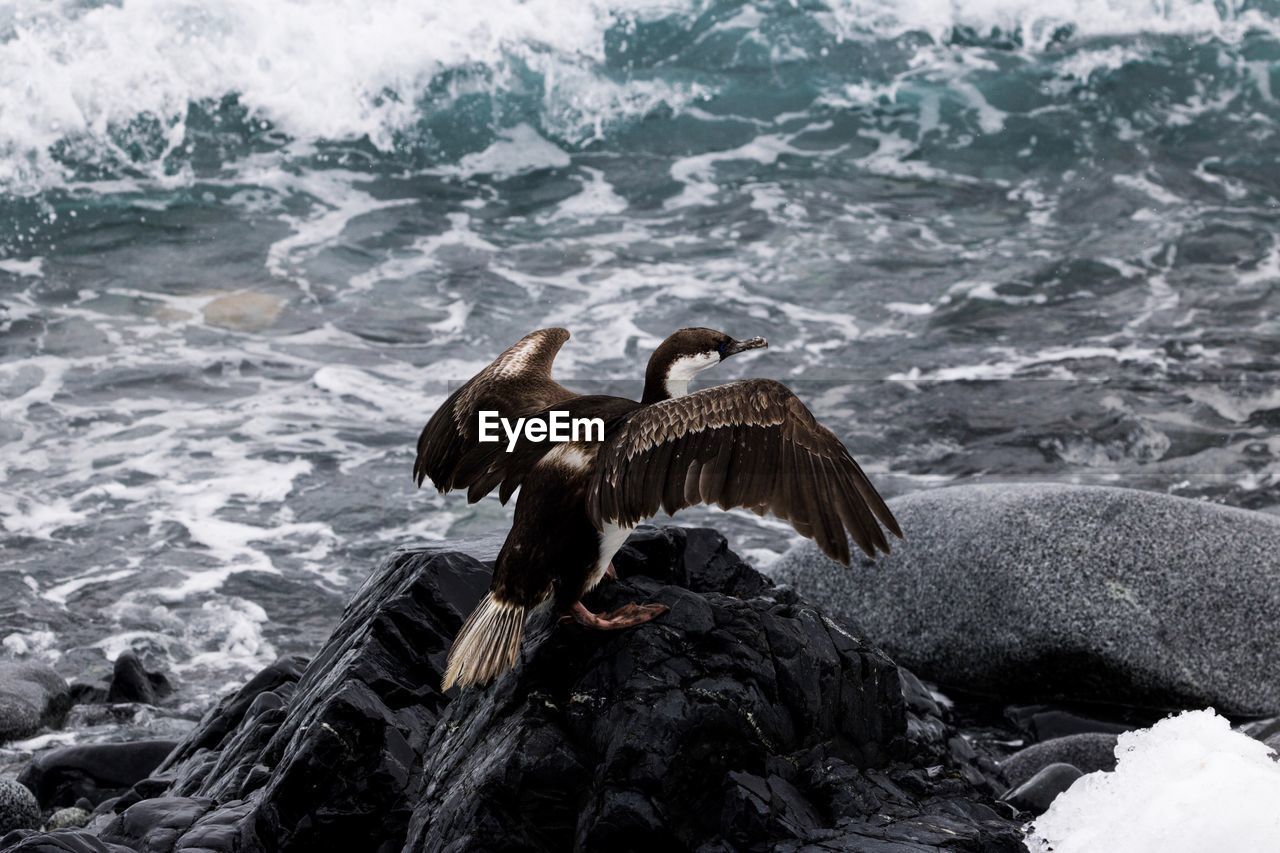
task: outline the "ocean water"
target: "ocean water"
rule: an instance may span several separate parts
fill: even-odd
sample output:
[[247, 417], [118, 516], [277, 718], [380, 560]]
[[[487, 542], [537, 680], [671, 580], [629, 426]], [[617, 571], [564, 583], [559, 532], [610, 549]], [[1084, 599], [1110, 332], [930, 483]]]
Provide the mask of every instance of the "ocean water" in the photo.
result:
[[[390, 548], [505, 525], [509, 509], [414, 489], [410, 475], [416, 433], [449, 389], [531, 328], [556, 324], [573, 330], [557, 372], [570, 387], [634, 389], [650, 348], [675, 327], [698, 324], [771, 339], [769, 351], [726, 364], [715, 380], [755, 374], [786, 380], [849, 445], [887, 495], [984, 479], [1046, 479], [1128, 485], [1267, 510], [1280, 504], [1280, 0], [878, 0], [710, 1], [316, 0], [312, 2], [0, 0], [0, 634], [5, 655], [51, 661], [69, 676], [100, 672], [130, 647], [180, 681], [179, 712], [188, 714], [280, 653], [313, 650], [336, 620], [345, 598]], [[706, 511], [681, 518], [720, 525], [742, 552], [764, 566], [793, 539], [780, 522]]]

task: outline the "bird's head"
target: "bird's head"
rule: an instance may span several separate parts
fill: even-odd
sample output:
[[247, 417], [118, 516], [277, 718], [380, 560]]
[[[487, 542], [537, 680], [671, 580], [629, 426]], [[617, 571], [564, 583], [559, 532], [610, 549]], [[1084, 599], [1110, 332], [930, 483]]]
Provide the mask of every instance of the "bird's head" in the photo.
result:
[[650, 403], [687, 394], [689, 381], [697, 374], [736, 354], [750, 350], [767, 347], [767, 342], [762, 336], [739, 341], [722, 332], [707, 328], [696, 327], [681, 329], [668, 336], [653, 353], [648, 364], [643, 402]]

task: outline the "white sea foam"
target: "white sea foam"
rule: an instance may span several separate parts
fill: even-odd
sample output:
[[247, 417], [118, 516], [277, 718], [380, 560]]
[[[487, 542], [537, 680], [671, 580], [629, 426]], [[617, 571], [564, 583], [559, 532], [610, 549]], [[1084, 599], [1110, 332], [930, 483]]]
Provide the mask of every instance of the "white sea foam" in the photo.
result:
[[50, 587], [42, 593], [42, 597], [50, 601], [65, 605], [69, 597], [80, 590], [96, 585], [109, 583], [131, 577], [139, 573], [139, 568], [127, 568], [114, 571], [103, 572], [95, 570], [85, 575], [73, 578]]
[[762, 164], [774, 163], [782, 153], [802, 153], [792, 149], [782, 136], [760, 136], [734, 149], [692, 155], [676, 160], [670, 168], [672, 178], [684, 185], [681, 193], [665, 203], [666, 209], [671, 209], [712, 202], [718, 186], [714, 180], [714, 169], [717, 162], [749, 160]]
[[[329, 429], [294, 430], [288, 424], [311, 406], [312, 393], [292, 382], [260, 388], [261, 395], [221, 409], [198, 403], [124, 395], [99, 406], [55, 401], [68, 372], [91, 373], [106, 364], [99, 355], [74, 358], [42, 356], [8, 368], [9, 392], [0, 397], [0, 415], [19, 428], [0, 459], [0, 473], [8, 483], [0, 498], [0, 527], [11, 533], [47, 539], [82, 537], [91, 518], [119, 516], [121, 505], [129, 505], [128, 517], [148, 522], [157, 540], [181, 530], [192, 547], [189, 561], [166, 568], [163, 582], [151, 566], [151, 594], [172, 603], [215, 590], [236, 571], [278, 572], [271, 550], [282, 549], [315, 566], [323, 576], [324, 557], [335, 536], [325, 522], [296, 522], [284, 504], [298, 480], [312, 472], [311, 462], [281, 454], [343, 447]], [[127, 325], [118, 333], [112, 360], [144, 370], [169, 361], [190, 364], [236, 363], [252, 354], [255, 343], [233, 353], [189, 350], [175, 335], [136, 334]], [[88, 587], [123, 581], [140, 570], [137, 558], [129, 565], [109, 561], [77, 576], [64, 577], [40, 592], [48, 601], [65, 604]], [[51, 404], [86, 419], [78, 430], [46, 431], [30, 413]], [[153, 332], [157, 324], [143, 320], [139, 329]]]
[[55, 659], [62, 654], [56, 648], [57, 637], [53, 632], [45, 630], [13, 632], [5, 636], [0, 643], [9, 654], [15, 657], [22, 657], [41, 656]]
[[[318, 369], [312, 379], [316, 387], [327, 394], [348, 400], [357, 400], [365, 407], [376, 410], [387, 416], [402, 416], [406, 412], [431, 411], [445, 400], [442, 395], [434, 398], [415, 387], [380, 376], [373, 372], [345, 366], [331, 365]], [[337, 409], [333, 413], [340, 416], [343, 410]]]
[[13, 494], [0, 493], [0, 527], [11, 533], [42, 539], [51, 539], [58, 530], [83, 521], [87, 513], [73, 508], [70, 500], [59, 498], [42, 500], [34, 497], [26, 497]]
[[1118, 174], [1112, 176], [1113, 182], [1123, 187], [1134, 190], [1163, 205], [1177, 205], [1183, 202], [1180, 197], [1162, 187], [1145, 175], [1128, 175]]
[[563, 149], [546, 139], [527, 124], [522, 123], [500, 133], [498, 140], [485, 150], [464, 156], [453, 171], [464, 176], [484, 174], [500, 177], [506, 177], [534, 170], [568, 167], [571, 158]]
[[1259, 412], [1280, 411], [1280, 388], [1263, 388], [1244, 386], [1235, 389], [1229, 385], [1206, 385], [1190, 387], [1186, 393], [1191, 399], [1209, 406], [1221, 417], [1234, 423], [1243, 423]]
[[68, 732], [53, 732], [39, 735], [26, 739], [7, 743], [4, 749], [24, 753], [33, 753], [45, 750], [53, 747], [70, 745], [76, 743], [79, 737], [77, 732], [66, 731]]
[[260, 605], [238, 597], [226, 596], [204, 602], [202, 606], [177, 614], [165, 606], [159, 605], [149, 591], [136, 591], [125, 596], [109, 609], [123, 629], [94, 643], [111, 662], [126, 650], [149, 647], [162, 651], [176, 673], [198, 673], [206, 676], [211, 671], [228, 670], [239, 672], [250, 671], [270, 663], [277, 655], [273, 645], [264, 639], [262, 630], [268, 619], [267, 613]]
[[1008, 379], [1033, 371], [1042, 372], [1048, 369], [1050, 378], [1067, 379], [1083, 378], [1065, 366], [1065, 362], [1085, 361], [1097, 359], [1125, 363], [1164, 365], [1168, 357], [1156, 348], [1128, 345], [1117, 347], [1098, 344], [1092, 345], [1046, 347], [1038, 352], [1026, 353], [1003, 347], [990, 347], [987, 351], [998, 355], [995, 359], [977, 364], [959, 365], [925, 371], [918, 368], [892, 374], [888, 378], [895, 381], [972, 381]]
[[1140, 45], [1126, 45], [1111, 45], [1101, 49], [1088, 49], [1080, 50], [1068, 55], [1056, 64], [1055, 69], [1059, 75], [1079, 81], [1088, 81], [1093, 74], [1100, 71], [1104, 72], [1116, 70], [1131, 62], [1144, 58], [1145, 52]]
[[0, 259], [0, 271], [17, 276], [32, 277], [43, 277], [43, 257], [32, 257], [24, 260], [14, 259]]
[[304, 215], [282, 214], [280, 220], [291, 227], [292, 233], [274, 243], [268, 250], [266, 264], [272, 274], [295, 282], [306, 292], [310, 292], [310, 283], [299, 268], [305, 261], [336, 241], [354, 218], [380, 209], [410, 204], [407, 199], [378, 199], [356, 186], [365, 176], [340, 170], [308, 171], [300, 175], [282, 169], [268, 160], [252, 174], [239, 173], [237, 180], [246, 180], [283, 194], [299, 194], [311, 200], [310, 210]]
[[601, 217], [621, 214], [627, 209], [628, 203], [614, 191], [600, 170], [584, 167], [582, 171], [586, 177], [581, 190], [560, 203], [551, 217], [557, 219], [565, 218], [582, 221], [596, 220]]
[[1252, 26], [1273, 26], [1273, 22], [1255, 9], [1244, 9], [1240, 3], [1217, 4], [1208, 0], [1168, 0], [1156, 4], [1145, 0], [1069, 0], [1049, 5], [1041, 0], [963, 0], [954, 3], [943, 0], [850, 0], [832, 4], [830, 19], [835, 29], [849, 35], [866, 31], [869, 21], [878, 33], [926, 31], [940, 40], [956, 27], [968, 27], [982, 34], [997, 29], [1005, 33], [1018, 33], [1029, 48], [1041, 49], [1049, 45], [1058, 29], [1069, 24], [1081, 36], [1111, 36], [1144, 33], [1200, 33], [1239, 38]]

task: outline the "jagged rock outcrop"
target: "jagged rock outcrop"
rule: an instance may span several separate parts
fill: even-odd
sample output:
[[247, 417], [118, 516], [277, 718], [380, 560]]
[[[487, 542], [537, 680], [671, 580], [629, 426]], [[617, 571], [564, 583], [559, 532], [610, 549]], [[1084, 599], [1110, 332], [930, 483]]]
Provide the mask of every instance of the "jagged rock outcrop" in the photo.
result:
[[[908, 710], [899, 669], [878, 649], [737, 560], [714, 532], [668, 529], [635, 539], [615, 561], [625, 582], [601, 588], [592, 604], [605, 610], [636, 600], [665, 602], [671, 613], [642, 630], [602, 635], [573, 626], [535, 625], [523, 667], [486, 691], [470, 691], [450, 706], [431, 741], [406, 849], [562, 850], [769, 849], [778, 844], [826, 843], [834, 849], [893, 850], [895, 844], [932, 834], [945, 849], [996, 849], [1016, 838], [986, 806], [972, 802], [973, 789], [951, 769], [936, 786], [911, 763], [925, 752], [908, 743]], [[928, 761], [944, 761], [941, 741]], [[906, 793], [933, 790], [923, 801]]]
[[489, 582], [488, 566], [458, 552], [398, 551], [359, 590], [330, 639], [312, 660], [282, 659], [218, 704], [153, 773], [119, 798], [102, 803], [86, 829], [5, 838], [14, 851], [247, 853], [251, 851], [626, 850], [750, 850], [965, 851], [1019, 851], [1018, 823], [992, 798], [999, 788], [996, 767], [950, 727], [927, 689], [849, 626], [836, 623], [785, 588], [777, 588], [731, 553], [712, 530], [641, 530], [615, 561], [623, 579], [600, 589], [589, 603], [598, 610], [645, 599], [665, 602], [671, 612], [635, 630], [601, 633], [535, 616], [517, 668], [489, 688], [447, 697], [438, 690], [448, 643]]
[[132, 650], [125, 650], [116, 659], [106, 701], [110, 703], [137, 702], [148, 704], [153, 704], [173, 693], [173, 687], [165, 674], [147, 671], [142, 662]]

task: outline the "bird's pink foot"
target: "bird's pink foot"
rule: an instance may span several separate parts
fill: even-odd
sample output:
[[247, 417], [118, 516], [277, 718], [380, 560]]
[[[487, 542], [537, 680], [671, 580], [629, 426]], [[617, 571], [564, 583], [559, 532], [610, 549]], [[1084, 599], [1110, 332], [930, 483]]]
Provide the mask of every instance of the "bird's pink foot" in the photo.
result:
[[643, 624], [669, 611], [669, 607], [662, 604], [628, 604], [607, 614], [597, 614], [590, 611], [580, 601], [575, 603], [570, 616], [564, 617], [563, 622], [571, 618], [586, 627], [598, 630], [619, 630]]

